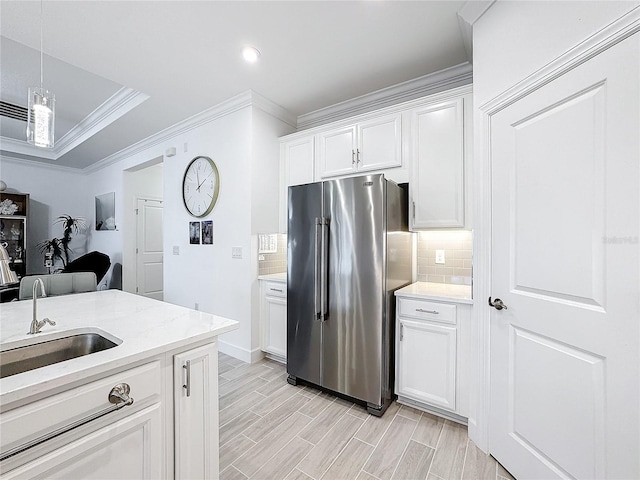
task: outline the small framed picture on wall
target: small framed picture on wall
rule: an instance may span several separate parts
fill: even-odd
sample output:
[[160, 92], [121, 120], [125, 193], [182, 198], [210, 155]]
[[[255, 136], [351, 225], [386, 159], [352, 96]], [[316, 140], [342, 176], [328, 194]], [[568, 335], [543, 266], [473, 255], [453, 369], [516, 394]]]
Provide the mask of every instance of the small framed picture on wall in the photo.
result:
[[196, 221], [192, 222], [189, 222], [189, 236], [190, 244], [200, 244], [200, 240], [201, 230], [200, 222]]
[[213, 239], [212, 237], [213, 233], [212, 220], [205, 220], [207, 221], [202, 221], [202, 244], [206, 244], [209, 245], [213, 244]]

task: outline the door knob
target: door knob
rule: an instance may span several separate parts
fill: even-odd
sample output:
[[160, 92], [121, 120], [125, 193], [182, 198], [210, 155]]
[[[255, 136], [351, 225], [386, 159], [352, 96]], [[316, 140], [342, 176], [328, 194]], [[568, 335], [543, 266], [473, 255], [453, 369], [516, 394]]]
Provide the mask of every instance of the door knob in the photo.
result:
[[495, 308], [498, 310], [507, 309], [507, 306], [503, 303], [501, 299], [497, 298], [492, 302], [491, 297], [489, 297], [488, 302], [490, 306]]

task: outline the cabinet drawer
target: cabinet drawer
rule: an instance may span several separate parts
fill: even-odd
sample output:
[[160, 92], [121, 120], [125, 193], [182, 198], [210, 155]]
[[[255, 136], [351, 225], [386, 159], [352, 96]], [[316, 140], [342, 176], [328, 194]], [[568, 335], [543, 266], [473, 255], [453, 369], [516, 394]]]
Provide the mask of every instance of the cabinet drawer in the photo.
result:
[[287, 293], [287, 287], [286, 283], [266, 281], [264, 287], [266, 296], [286, 297]]
[[398, 308], [399, 316], [433, 321], [456, 325], [456, 305], [402, 298], [398, 298]]
[[128, 414], [128, 410], [142, 404], [160, 400], [161, 388], [161, 373], [160, 362], [157, 361], [107, 377], [3, 413], [0, 419], [0, 427], [2, 434], [0, 441], [1, 452], [4, 452], [57, 429], [62, 428], [93, 414], [112, 406], [108, 398], [111, 388], [120, 383], [127, 383], [130, 387], [130, 397], [134, 399], [134, 406], [125, 406], [116, 412], [108, 413], [116, 419]]

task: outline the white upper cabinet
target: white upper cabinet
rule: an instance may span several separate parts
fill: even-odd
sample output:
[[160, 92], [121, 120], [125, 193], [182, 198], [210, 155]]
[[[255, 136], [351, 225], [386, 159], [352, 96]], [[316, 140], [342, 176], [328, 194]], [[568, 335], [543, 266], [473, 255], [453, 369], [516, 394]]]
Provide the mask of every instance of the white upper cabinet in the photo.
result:
[[468, 160], [465, 156], [471, 149], [466, 135], [470, 132], [471, 124], [465, 125], [465, 114], [471, 111], [471, 94], [461, 96], [424, 104], [411, 110], [411, 177], [410, 181], [411, 213], [411, 229], [415, 230], [437, 228], [465, 227], [465, 165]]
[[402, 166], [402, 147], [401, 114], [396, 113], [390, 115], [378, 116], [355, 124], [332, 129], [318, 133], [318, 159], [321, 178], [326, 178]]
[[313, 136], [299, 138], [282, 143], [281, 148], [281, 155], [284, 161], [285, 181], [286, 186], [306, 184], [314, 182], [314, 140]]

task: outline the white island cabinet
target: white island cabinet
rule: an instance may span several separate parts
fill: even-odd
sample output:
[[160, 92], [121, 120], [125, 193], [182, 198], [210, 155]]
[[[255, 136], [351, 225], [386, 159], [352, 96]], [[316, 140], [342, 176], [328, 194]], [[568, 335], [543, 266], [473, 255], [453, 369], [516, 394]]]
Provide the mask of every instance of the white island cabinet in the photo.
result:
[[105, 479], [113, 478], [159, 479], [168, 478], [218, 478], [217, 335], [236, 328], [236, 321], [117, 291], [104, 291], [67, 296], [38, 299], [38, 313], [57, 321], [56, 327], [46, 326], [39, 335], [24, 335], [32, 314], [32, 301], [9, 303], [0, 311], [2, 352], [32, 343], [41, 343], [73, 335], [98, 334], [117, 345], [113, 348], [5, 377], [0, 380], [0, 456], [0, 475], [2, 479], [57, 478]]

